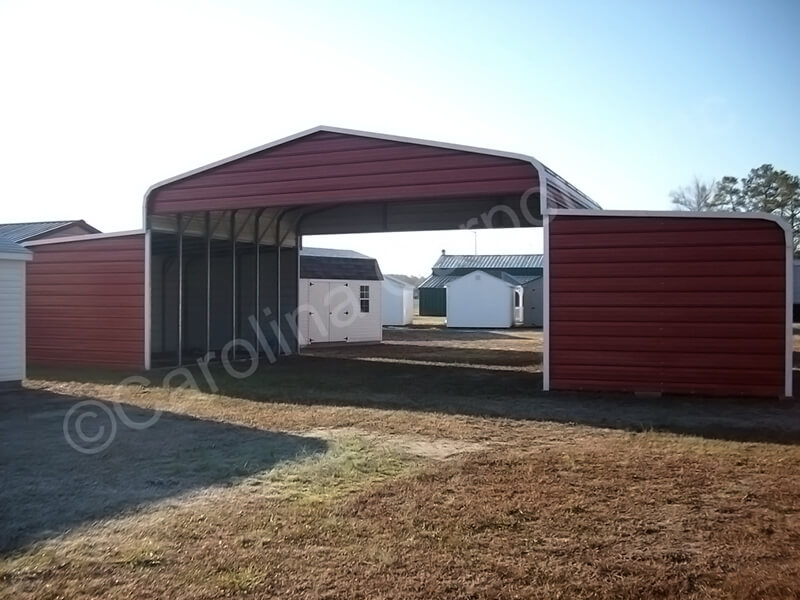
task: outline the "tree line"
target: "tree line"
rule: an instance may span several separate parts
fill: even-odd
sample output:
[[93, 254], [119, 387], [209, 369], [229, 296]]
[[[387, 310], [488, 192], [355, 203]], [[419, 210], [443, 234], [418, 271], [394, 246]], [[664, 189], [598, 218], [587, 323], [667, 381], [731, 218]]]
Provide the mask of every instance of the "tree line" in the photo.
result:
[[781, 216], [788, 222], [794, 234], [794, 247], [796, 254], [800, 246], [800, 177], [791, 174], [784, 170], [777, 170], [770, 164], [764, 164], [752, 170], [743, 178], [727, 176], [718, 181], [705, 182], [696, 177], [690, 185], [678, 188], [670, 192], [670, 198], [676, 210], [701, 211], [763, 212]]

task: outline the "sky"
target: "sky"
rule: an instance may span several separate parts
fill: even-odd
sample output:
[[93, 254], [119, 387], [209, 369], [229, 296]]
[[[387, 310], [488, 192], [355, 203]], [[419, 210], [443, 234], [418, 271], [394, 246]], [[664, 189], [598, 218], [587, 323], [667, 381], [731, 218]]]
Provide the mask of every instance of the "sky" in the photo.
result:
[[[751, 2], [738, 0], [471, 2], [278, 2], [141, 0], [136, 2], [0, 0], [0, 222], [83, 219], [106, 232], [141, 228], [143, 193], [154, 182], [320, 124], [504, 150], [535, 156], [608, 209], [669, 210], [669, 191], [698, 177], [742, 176], [764, 162], [800, 175], [800, 35], [800, 3], [794, 0]], [[471, 231], [307, 237], [306, 245], [350, 248], [377, 257], [384, 272], [425, 275], [443, 248], [452, 254], [474, 252], [476, 238]], [[478, 253], [526, 253], [542, 251], [540, 229], [479, 231]]]

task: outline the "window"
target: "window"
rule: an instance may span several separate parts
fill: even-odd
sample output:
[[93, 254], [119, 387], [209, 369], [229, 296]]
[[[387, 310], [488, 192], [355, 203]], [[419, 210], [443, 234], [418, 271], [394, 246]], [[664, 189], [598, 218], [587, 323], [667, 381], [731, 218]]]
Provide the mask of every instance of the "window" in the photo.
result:
[[521, 300], [519, 291], [515, 291], [514, 298], [514, 305], [515, 309], [520, 307]]
[[370, 313], [370, 289], [368, 285], [360, 285], [360, 311], [363, 313]]

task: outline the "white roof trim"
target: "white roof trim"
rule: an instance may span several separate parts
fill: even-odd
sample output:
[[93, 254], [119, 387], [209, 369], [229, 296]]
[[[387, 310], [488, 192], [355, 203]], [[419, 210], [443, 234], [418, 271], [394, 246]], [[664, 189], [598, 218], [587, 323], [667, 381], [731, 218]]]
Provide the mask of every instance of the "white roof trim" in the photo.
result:
[[517, 284], [516, 285], [506, 281], [501, 278], [479, 269], [477, 269], [470, 272], [460, 276], [456, 276], [454, 280], [444, 286], [446, 288], [453, 283], [476, 274], [482, 274], [499, 281], [505, 285], [510, 288], [515, 289], [522, 287], [521, 285]]
[[72, 242], [99, 239], [113, 238], [138, 235], [145, 235], [145, 230], [131, 230], [119, 232], [105, 233], [70, 236], [25, 242], [21, 244], [24, 247], [32, 247], [37, 246]]
[[29, 251], [24, 252], [0, 252], [0, 260], [32, 261], [34, 255]]

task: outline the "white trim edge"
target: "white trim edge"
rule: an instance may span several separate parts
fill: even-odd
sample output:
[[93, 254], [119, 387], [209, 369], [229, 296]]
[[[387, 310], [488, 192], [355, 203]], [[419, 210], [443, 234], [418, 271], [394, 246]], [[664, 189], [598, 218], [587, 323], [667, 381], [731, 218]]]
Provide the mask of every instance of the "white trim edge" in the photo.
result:
[[29, 247], [82, 241], [141, 235], [147, 233], [143, 230], [133, 230], [118, 232], [80, 235], [25, 242], [21, 244], [24, 247]]
[[543, 214], [543, 298], [544, 302], [543, 307], [543, 388], [545, 392], [550, 391], [550, 267], [549, 234], [550, 214]]

